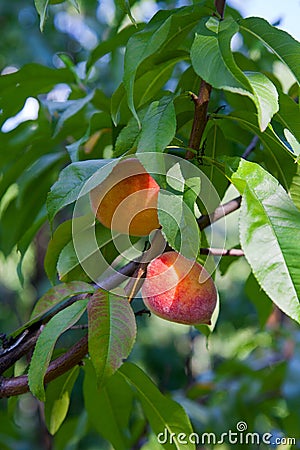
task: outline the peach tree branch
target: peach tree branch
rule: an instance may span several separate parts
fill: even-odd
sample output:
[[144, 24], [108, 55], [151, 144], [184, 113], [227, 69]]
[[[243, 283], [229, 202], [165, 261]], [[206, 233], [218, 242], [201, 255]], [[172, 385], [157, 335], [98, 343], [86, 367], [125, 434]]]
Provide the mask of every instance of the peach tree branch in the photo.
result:
[[[188, 145], [189, 148], [194, 150], [199, 151], [200, 146], [203, 135], [208, 119], [208, 104], [209, 104], [212, 86], [204, 80], [201, 80], [200, 85], [198, 96], [194, 94], [191, 94], [192, 101], [194, 102], [194, 115], [192, 127]], [[215, 6], [217, 14], [223, 19], [224, 15], [226, 0], [215, 0]], [[193, 159], [195, 155], [193, 151], [187, 149], [186, 155], [186, 159]]]

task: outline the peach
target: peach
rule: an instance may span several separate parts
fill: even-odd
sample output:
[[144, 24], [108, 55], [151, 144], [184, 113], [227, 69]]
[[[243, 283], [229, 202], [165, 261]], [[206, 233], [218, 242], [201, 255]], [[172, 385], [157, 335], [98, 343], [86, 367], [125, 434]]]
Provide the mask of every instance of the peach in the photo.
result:
[[145, 280], [142, 287], [142, 297], [147, 308], [156, 315], [168, 321], [191, 325], [204, 324], [210, 324], [212, 315], [216, 306], [217, 300], [217, 293], [215, 285], [210, 275], [199, 263], [191, 261], [173, 250], [165, 253], [154, 259], [149, 263]]
[[90, 192], [90, 200], [93, 211], [97, 218], [102, 224], [116, 232], [137, 236], [147, 236], [151, 231], [160, 227], [158, 219], [157, 208], [159, 186], [156, 182], [147, 172], [137, 158], [129, 158], [120, 161], [113, 169], [107, 178]]

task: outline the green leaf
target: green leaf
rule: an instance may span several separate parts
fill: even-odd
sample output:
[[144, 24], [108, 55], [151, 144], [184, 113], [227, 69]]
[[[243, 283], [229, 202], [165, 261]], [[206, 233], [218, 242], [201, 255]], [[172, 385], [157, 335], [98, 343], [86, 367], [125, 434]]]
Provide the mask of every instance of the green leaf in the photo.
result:
[[258, 119], [261, 131], [265, 130], [274, 114], [279, 110], [278, 101], [278, 93], [274, 85], [264, 74], [255, 72], [247, 72], [245, 73], [252, 88], [253, 94], [253, 100], [257, 108], [258, 115]]
[[46, 313], [53, 310], [53, 307], [60, 303], [66, 299], [71, 297], [75, 295], [87, 293], [93, 293], [95, 289], [91, 284], [86, 283], [78, 281], [74, 281], [72, 282], [59, 284], [51, 288], [39, 299], [34, 308], [31, 315], [31, 320], [34, 321], [36, 320]]
[[300, 116], [299, 105], [294, 101], [287, 95], [281, 92], [279, 98], [279, 103], [280, 107], [279, 110], [275, 116], [274, 119], [279, 121], [283, 127], [288, 129], [295, 137], [300, 142]]
[[300, 144], [293, 134], [287, 129], [284, 129], [284, 134], [286, 139], [290, 145], [292, 149], [292, 150], [298, 158], [300, 155]]
[[[57, 270], [61, 280], [68, 281], [65, 277], [71, 271], [84, 262], [87, 257], [91, 257], [103, 247], [112, 241], [111, 231], [98, 222], [94, 223], [94, 216], [92, 215], [79, 216], [64, 222], [57, 227], [49, 243], [44, 261], [45, 270], [50, 280], [54, 285], [57, 280]], [[78, 246], [84, 250], [84, 258], [81, 251], [78, 256]], [[75, 250], [74, 245], [77, 247], [77, 253]]]
[[286, 32], [270, 25], [266, 20], [256, 17], [245, 18], [238, 21], [240, 29], [252, 35], [273, 51], [280, 60], [288, 66], [294, 75], [300, 85], [300, 66], [299, 61], [300, 47], [300, 43], [297, 41], [290, 35]]
[[[117, 157], [122, 155], [128, 151], [138, 148], [137, 147], [141, 131], [135, 118], [131, 117], [126, 126], [122, 129], [117, 138], [115, 146], [114, 155]], [[143, 110], [138, 113], [141, 120], [144, 116], [145, 110]]]
[[233, 92], [237, 92], [243, 95], [250, 95], [252, 91], [250, 84], [247, 78], [235, 63], [230, 47], [231, 40], [234, 34], [238, 32], [238, 24], [230, 17], [226, 18], [221, 22], [215, 17], [203, 18], [200, 22], [191, 50], [191, 58], [194, 69], [199, 76], [216, 88], [229, 90]]
[[[127, 382], [135, 388], [137, 396], [141, 402], [144, 412], [155, 434], [158, 435], [165, 432], [168, 440], [163, 447], [167, 449], [183, 449], [195, 450], [196, 446], [187, 439], [185, 444], [179, 443], [177, 438], [181, 432], [188, 436], [192, 433], [192, 428], [189, 420], [183, 408], [173, 400], [166, 397], [162, 394], [148, 376], [138, 367], [131, 363], [127, 362], [119, 369], [119, 373], [124, 377]], [[171, 432], [174, 438], [170, 444], [170, 438]]]
[[103, 56], [119, 47], [125, 47], [129, 39], [134, 33], [144, 28], [144, 24], [138, 24], [136, 25], [130, 25], [123, 28], [120, 32], [108, 39], [103, 41], [91, 52], [87, 65], [88, 69], [99, 59]]
[[[134, 103], [137, 109], [142, 107], [157, 96], [161, 97], [163, 94], [162, 89], [171, 77], [175, 65], [190, 58], [188, 52], [180, 50], [166, 51], [161, 55], [154, 55], [141, 64], [137, 70], [134, 88]], [[129, 110], [125, 104], [126, 100], [125, 93], [125, 88], [123, 82], [121, 84], [112, 96], [111, 103], [111, 110], [112, 118], [115, 124], [119, 123], [120, 118], [119, 116], [125, 115], [124, 110], [128, 116]], [[141, 119], [141, 109], [138, 112], [139, 119]], [[125, 119], [123, 116], [123, 122]]]
[[[204, 152], [206, 157], [208, 157], [214, 160], [225, 154], [230, 156], [232, 153], [232, 142], [229, 143], [229, 139], [226, 139], [219, 125], [219, 121], [211, 120], [207, 127], [207, 131], [205, 147]], [[204, 172], [216, 190], [220, 198], [224, 198], [223, 197], [228, 187], [228, 181], [225, 176], [220, 176], [220, 172], [213, 163], [209, 165], [206, 162], [200, 166], [202, 172]], [[240, 132], [238, 135], [243, 134]]]
[[134, 92], [134, 102], [139, 108], [155, 98], [155, 94], [160, 97], [167, 91], [162, 91], [162, 90], [171, 77], [175, 64], [185, 61], [189, 61], [189, 55], [188, 51], [178, 50], [164, 52], [160, 55], [154, 55], [141, 64], [137, 72], [136, 76]]
[[295, 204], [300, 211], [300, 166], [298, 163], [297, 167], [297, 171], [293, 177], [290, 184], [290, 194]]
[[176, 129], [176, 115], [173, 100], [173, 96], [167, 96], [169, 97], [164, 97], [158, 101], [155, 101], [151, 103], [142, 121], [142, 127], [139, 138], [137, 153], [161, 151], [168, 145], [175, 135]]
[[85, 374], [83, 386], [84, 399], [85, 407], [88, 413], [89, 420], [97, 432], [111, 443], [116, 450], [127, 450], [130, 446], [128, 440], [128, 436], [129, 432], [128, 428], [130, 415], [132, 411], [133, 395], [132, 390], [120, 374], [117, 371], [100, 390], [97, 388], [96, 375], [95, 371], [90, 361], [87, 361], [84, 370]]
[[78, 1], [79, 0], [68, 0], [71, 5], [75, 8], [78, 13], [80, 13], [80, 5]]
[[87, 105], [91, 102], [94, 96], [95, 92], [94, 90], [84, 97], [77, 100], [70, 100], [69, 103], [70, 106], [67, 107], [61, 115], [56, 125], [54, 133], [54, 137], [56, 137], [63, 127], [65, 122], [80, 111]]
[[289, 316], [300, 323], [300, 306], [299, 302], [300, 284], [300, 266], [297, 256], [300, 251], [300, 213], [277, 180], [257, 164], [241, 160], [237, 171], [231, 176], [231, 180], [243, 195], [240, 211], [240, 235], [241, 245], [247, 259], [258, 282], [265, 292], [278, 307]]
[[50, 281], [55, 284], [57, 277], [57, 273], [56, 269], [59, 256], [62, 250], [72, 238], [72, 219], [64, 222], [58, 226], [51, 238], [49, 242], [44, 260], [44, 265], [45, 271]]
[[102, 290], [98, 290], [91, 298], [88, 305], [89, 335], [89, 352], [96, 371], [98, 386], [104, 385], [108, 379], [121, 365], [128, 356], [134, 344], [136, 333], [136, 327], [135, 316], [127, 298], [118, 297]]
[[129, 18], [132, 23], [132, 24], [136, 25], [136, 21], [132, 15], [130, 7], [130, 4], [128, 0], [115, 0], [115, 4], [126, 14], [127, 14]]
[[44, 26], [45, 22], [47, 9], [49, 2], [49, 0], [34, 0], [35, 6], [38, 13], [40, 17], [40, 30], [43, 31]]
[[197, 24], [200, 18], [208, 14], [213, 10], [205, 6], [206, 1], [199, 1], [196, 5], [180, 8], [173, 11], [159, 11], [145, 27], [142, 31], [135, 33], [129, 40], [126, 49], [124, 65], [124, 75], [123, 80], [127, 95], [128, 105], [137, 121], [139, 120], [135, 110], [134, 99], [134, 82], [137, 70], [140, 65], [145, 59], [161, 50], [164, 48], [170, 50], [176, 47]]
[[192, 259], [196, 259], [200, 246], [200, 234], [197, 222], [193, 213], [184, 201], [183, 194], [176, 194], [166, 191], [160, 190], [158, 198], [158, 213], [159, 221], [162, 226], [162, 231], [166, 240], [171, 247], [187, 258]]
[[57, 262], [57, 269], [60, 280], [67, 282], [73, 280], [80, 280], [84, 281], [95, 280], [99, 281], [99, 278], [112, 262], [114, 258], [127, 248], [134, 244], [134, 241], [130, 241], [123, 235], [119, 235], [112, 238], [111, 229], [107, 228], [97, 221], [96, 224], [93, 214], [77, 217], [72, 219], [72, 234], [68, 243], [61, 249]]
[[24, 259], [26, 252], [30, 246], [35, 236], [47, 219], [47, 214], [45, 204], [31, 226], [27, 230], [23, 235], [21, 239], [19, 240], [17, 245], [17, 249], [20, 254], [20, 258], [18, 263], [17, 270], [18, 276], [21, 284], [23, 285], [24, 279], [22, 269]]
[[[44, 155], [51, 158], [40, 158], [29, 168], [21, 174], [15, 174], [18, 179], [14, 181], [18, 187], [18, 193], [7, 205], [2, 212], [1, 223], [2, 233], [6, 236], [5, 240], [1, 239], [2, 250], [5, 254], [9, 254], [17, 243], [19, 250], [26, 250], [26, 244], [28, 245], [32, 242], [28, 240], [36, 230], [36, 226], [43, 220], [45, 209], [45, 200], [48, 192], [53, 181], [53, 171], [57, 171], [58, 160], [51, 164], [50, 162], [52, 155]], [[11, 178], [16, 171], [10, 169], [4, 176], [2, 180], [4, 185], [13, 182]], [[40, 171], [39, 168], [40, 162], [44, 159], [48, 159], [48, 166]], [[19, 171], [22, 163], [26, 164], [26, 156], [18, 161], [19, 162], [14, 165], [18, 167], [17, 171]], [[40, 189], [35, 189], [37, 184]], [[34, 173], [34, 168], [36, 171], [36, 176]]]
[[113, 161], [106, 159], [102, 159], [100, 160], [89, 160], [72, 163], [60, 172], [59, 179], [52, 187], [47, 199], [47, 206], [50, 222], [52, 220], [59, 210], [77, 200], [79, 196], [87, 193], [86, 191], [82, 192], [82, 190], [89, 179], [101, 168], [101, 176], [94, 177], [92, 182], [88, 185], [90, 190], [106, 178], [109, 174], [118, 160]]
[[57, 269], [59, 280], [66, 283], [70, 282], [74, 280], [80, 280], [84, 282], [90, 282], [91, 280], [87, 273], [84, 270], [76, 252], [73, 241], [67, 243], [61, 251], [58, 258], [57, 265]]
[[234, 61], [233, 55], [230, 46], [233, 35], [238, 32], [238, 24], [230, 17], [220, 21], [212, 17], [209, 19], [203, 19], [201, 22], [200, 34], [197, 34], [191, 49], [191, 58], [194, 69], [199, 76], [215, 88], [225, 90], [247, 96], [253, 101], [257, 109], [259, 125], [261, 131], [265, 130], [272, 117], [278, 111], [278, 95], [275, 87], [271, 81], [262, 73], [250, 72], [243, 73]]
[[44, 377], [52, 355], [55, 344], [59, 336], [67, 330], [78, 321], [86, 309], [88, 300], [80, 300], [63, 310], [57, 313], [46, 325], [42, 331], [37, 341], [32, 357], [29, 368], [28, 379], [30, 390], [40, 401], [45, 401], [44, 381]]
[[46, 390], [45, 412], [45, 416], [46, 424], [50, 434], [54, 435], [58, 430], [62, 424], [67, 414], [69, 408], [71, 393], [75, 382], [79, 374], [79, 367], [75, 366], [69, 371], [50, 383]]

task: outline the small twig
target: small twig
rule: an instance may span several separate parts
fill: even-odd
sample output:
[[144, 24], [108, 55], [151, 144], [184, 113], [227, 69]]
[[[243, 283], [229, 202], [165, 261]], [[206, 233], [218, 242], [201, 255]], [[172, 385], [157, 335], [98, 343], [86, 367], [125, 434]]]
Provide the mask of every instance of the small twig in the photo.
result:
[[143, 309], [138, 311], [137, 310], [134, 314], [137, 318], [137, 316], [141, 316], [147, 314], [150, 318], [151, 314], [151, 311], [147, 309]]
[[140, 259], [136, 269], [131, 278], [128, 282], [125, 288], [125, 292], [127, 295], [130, 303], [140, 289], [143, 282], [143, 278], [145, 277], [148, 264], [155, 258], [161, 254], [165, 250], [166, 246], [166, 242], [160, 229], [156, 230], [151, 243], [150, 247], [145, 251]]
[[201, 248], [200, 250], [200, 254], [218, 256], [230, 256], [239, 257], [244, 256], [244, 254], [243, 250], [239, 249], [234, 249], [236, 248], [230, 249], [208, 248]]
[[[192, 93], [191, 98], [194, 103], [194, 115], [192, 127], [188, 147], [197, 151], [199, 150], [204, 131], [208, 120], [208, 106], [210, 98], [212, 87], [209, 83], [202, 79], [200, 85], [198, 96]], [[215, 7], [217, 12], [219, 16], [223, 19], [224, 15], [226, 0], [215, 0]], [[195, 155], [191, 150], [187, 150], [185, 157], [187, 159], [193, 159]]]
[[[212, 87], [207, 83], [203, 80], [201, 80], [199, 92], [198, 97], [194, 94], [192, 97], [194, 104], [194, 116], [191, 134], [188, 145], [190, 148], [198, 151], [199, 149], [204, 130], [206, 126], [208, 119], [208, 114], [207, 116], [208, 109], [208, 105], [211, 91]], [[195, 154], [191, 150], [187, 150], [186, 155], [186, 159], [190, 159], [194, 158]]]
[[225, 10], [226, 0], [215, 0], [215, 7], [218, 13], [222, 19], [224, 18], [224, 14]]
[[32, 330], [27, 334], [26, 338], [10, 351], [0, 356], [0, 374], [4, 373], [9, 367], [10, 367], [24, 355], [28, 353], [34, 346], [41, 332], [41, 328], [40, 326], [36, 329]]
[[212, 213], [208, 215], [203, 215], [197, 220], [200, 230], [202, 230], [211, 224], [219, 220], [225, 216], [233, 212], [239, 208], [241, 203], [241, 196], [238, 197], [216, 208], [216, 210]]
[[245, 150], [241, 157], [244, 159], [247, 159], [251, 152], [255, 149], [256, 145], [258, 142], [259, 141], [259, 137], [256, 135], [255, 135], [248, 146]]
[[71, 328], [70, 326], [70, 330], [81, 330], [88, 329], [88, 324], [79, 324], [77, 325], [73, 325]]

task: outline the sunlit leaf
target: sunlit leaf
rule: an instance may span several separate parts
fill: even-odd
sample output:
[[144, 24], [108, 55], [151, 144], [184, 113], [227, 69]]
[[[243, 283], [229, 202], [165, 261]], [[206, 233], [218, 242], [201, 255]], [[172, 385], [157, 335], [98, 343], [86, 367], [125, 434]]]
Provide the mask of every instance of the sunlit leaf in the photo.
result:
[[40, 17], [40, 30], [43, 31], [44, 26], [46, 17], [47, 9], [49, 2], [49, 0], [34, 0], [35, 6], [38, 13]]
[[50, 362], [54, 347], [59, 336], [67, 330], [78, 321], [86, 309], [88, 300], [80, 300], [63, 310], [59, 312], [46, 324], [37, 341], [30, 364], [28, 375], [28, 381], [31, 392], [41, 401], [45, 401], [44, 378], [47, 368]]
[[241, 30], [245, 31], [255, 37], [275, 53], [280, 60], [288, 66], [296, 78], [300, 85], [300, 66], [299, 61], [300, 47], [300, 43], [293, 38], [290, 34], [271, 25], [264, 19], [257, 17], [251, 17], [244, 19], [238, 20], [239, 25]]
[[[97, 172], [97, 170], [102, 169], [101, 174], [101, 180], [100, 177], [94, 180], [94, 184], [90, 184], [90, 190], [102, 181], [108, 176], [114, 166], [118, 161], [100, 159], [102, 160], [89, 160], [77, 162], [71, 164], [61, 171], [58, 181], [53, 185], [47, 199], [47, 207], [50, 221], [52, 221], [57, 212], [65, 206], [72, 203], [78, 199], [85, 184], [93, 174]], [[82, 195], [86, 194], [85, 191]]]
[[157, 101], [152, 102], [149, 107], [142, 121], [137, 151], [138, 153], [148, 152], [163, 151], [166, 146], [170, 143], [175, 134], [176, 128], [176, 115], [172, 96], [168, 97], [164, 97]]
[[241, 245], [246, 257], [259, 284], [275, 304], [284, 312], [296, 321], [300, 323], [300, 268], [298, 255], [300, 251], [300, 213], [277, 180], [257, 164], [242, 160], [237, 170], [231, 177], [232, 182], [242, 194], [242, 202], [240, 210], [240, 235]]
[[159, 221], [162, 226], [162, 231], [168, 243], [172, 248], [180, 253], [187, 258], [191, 259], [195, 259], [198, 253], [200, 246], [200, 235], [199, 228], [194, 215], [183, 199], [183, 195], [175, 195], [167, 191], [160, 191], [158, 199], [158, 213]]
[[257, 109], [259, 126], [261, 131], [265, 130], [272, 117], [278, 111], [278, 95], [275, 86], [264, 74], [255, 72], [249, 72], [243, 73], [234, 60], [230, 45], [233, 35], [239, 31], [238, 24], [230, 17], [220, 21], [212, 17], [213, 18], [201, 20], [201, 27], [196, 36], [191, 49], [191, 57], [193, 66], [197, 74], [203, 79], [217, 89], [223, 89], [249, 97], [254, 103]]

